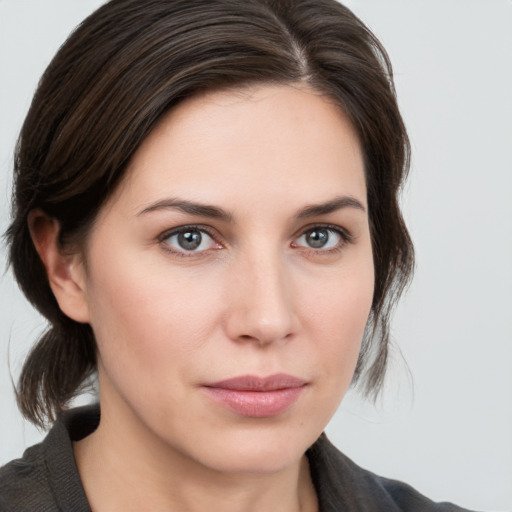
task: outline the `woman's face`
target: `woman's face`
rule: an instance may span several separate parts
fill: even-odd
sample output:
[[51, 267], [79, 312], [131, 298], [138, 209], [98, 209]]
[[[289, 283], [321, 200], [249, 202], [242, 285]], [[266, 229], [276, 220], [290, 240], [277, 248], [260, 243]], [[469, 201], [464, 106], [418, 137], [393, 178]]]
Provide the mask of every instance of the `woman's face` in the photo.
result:
[[319, 436], [336, 409], [351, 381], [372, 299], [374, 278], [361, 148], [350, 124], [338, 108], [311, 90], [281, 86], [262, 86], [242, 91], [213, 93], [186, 101], [165, 117], [136, 153], [121, 186], [100, 213], [89, 238], [80, 285], [83, 291], [83, 316], [92, 325], [97, 341], [103, 428], [115, 428], [117, 439], [135, 439], [145, 450], [176, 456], [211, 469], [233, 472], [272, 472], [292, 465]]

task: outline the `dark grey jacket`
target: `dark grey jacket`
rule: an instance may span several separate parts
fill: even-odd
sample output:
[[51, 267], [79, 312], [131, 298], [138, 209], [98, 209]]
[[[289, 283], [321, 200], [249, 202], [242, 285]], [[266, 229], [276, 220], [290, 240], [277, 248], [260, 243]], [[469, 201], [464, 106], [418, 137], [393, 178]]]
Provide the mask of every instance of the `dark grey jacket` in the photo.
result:
[[[91, 512], [81, 483], [73, 455], [72, 442], [88, 435], [97, 427], [99, 420], [99, 410], [96, 406], [70, 410], [54, 425], [43, 442], [26, 450], [22, 459], [15, 460], [0, 469], [0, 512]], [[404, 483], [380, 477], [359, 467], [340, 452], [323, 436], [307, 451], [312, 478], [317, 491], [321, 512], [465, 512], [460, 508], [447, 503], [437, 504], [426, 498]]]

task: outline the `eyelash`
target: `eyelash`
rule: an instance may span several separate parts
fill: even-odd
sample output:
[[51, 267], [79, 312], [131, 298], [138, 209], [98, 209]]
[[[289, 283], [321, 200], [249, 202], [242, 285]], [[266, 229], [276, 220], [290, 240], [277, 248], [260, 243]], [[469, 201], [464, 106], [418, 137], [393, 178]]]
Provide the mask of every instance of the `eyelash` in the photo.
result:
[[184, 258], [197, 257], [209, 251], [210, 250], [198, 251], [188, 251], [184, 250], [182, 251], [172, 248], [166, 241], [173, 236], [174, 236], [193, 231], [205, 233], [218, 245], [223, 245], [217, 239], [220, 237], [209, 227], [201, 225], [185, 225], [162, 233], [158, 238], [159, 243], [161, 244], [164, 251], [173, 255]]
[[341, 252], [346, 246], [354, 243], [356, 238], [346, 229], [336, 225], [328, 224], [315, 224], [305, 228], [303, 228], [298, 236], [294, 238], [294, 242], [292, 242], [292, 245], [300, 238], [310, 232], [317, 230], [326, 230], [330, 232], [333, 232], [340, 237], [340, 242], [333, 247], [328, 249], [321, 249], [323, 248], [316, 249], [312, 247], [297, 246], [306, 251], [315, 255], [326, 256]]
[[[328, 255], [337, 253], [343, 250], [345, 246], [354, 243], [355, 239], [349, 231], [336, 225], [326, 224], [315, 224], [302, 229], [292, 242], [292, 247], [297, 247], [304, 251], [318, 255]], [[207, 249], [200, 251], [195, 251], [177, 250], [171, 247], [167, 242], [170, 237], [193, 231], [204, 233], [213, 240], [213, 242], [222, 247], [222, 242], [218, 242], [219, 234], [207, 226], [193, 224], [195, 225], [187, 225], [174, 228], [163, 233], [157, 238], [164, 251], [176, 256], [185, 258], [202, 256], [211, 250]], [[327, 249], [308, 247], [296, 245], [297, 240], [308, 233], [316, 230], [326, 230], [334, 233], [340, 237], [340, 242], [334, 247]]]

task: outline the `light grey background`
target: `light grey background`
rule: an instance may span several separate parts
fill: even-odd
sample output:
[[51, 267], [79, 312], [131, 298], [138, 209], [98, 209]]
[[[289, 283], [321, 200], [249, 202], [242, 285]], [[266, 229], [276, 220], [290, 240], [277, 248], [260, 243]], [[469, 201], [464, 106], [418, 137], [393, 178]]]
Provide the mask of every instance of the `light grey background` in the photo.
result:
[[[350, 0], [345, 3], [371, 27], [386, 46], [394, 64], [399, 100], [413, 144], [413, 171], [404, 196], [404, 208], [417, 249], [418, 267], [413, 286], [397, 311], [394, 335], [412, 374], [412, 380], [396, 350], [384, 399], [374, 408], [350, 394], [328, 428], [328, 434], [339, 447], [360, 464], [383, 475], [407, 481], [434, 500], [449, 500], [477, 510], [512, 511], [512, 0]], [[10, 177], [14, 142], [40, 74], [66, 36], [102, 0], [0, 0], [0, 231], [8, 226]], [[21, 420], [15, 406], [10, 376], [17, 378], [24, 355], [44, 323], [27, 306], [8, 273], [0, 276], [0, 464], [20, 455], [23, 449], [43, 436]], [[5, 265], [5, 250], [2, 246], [0, 264]]]

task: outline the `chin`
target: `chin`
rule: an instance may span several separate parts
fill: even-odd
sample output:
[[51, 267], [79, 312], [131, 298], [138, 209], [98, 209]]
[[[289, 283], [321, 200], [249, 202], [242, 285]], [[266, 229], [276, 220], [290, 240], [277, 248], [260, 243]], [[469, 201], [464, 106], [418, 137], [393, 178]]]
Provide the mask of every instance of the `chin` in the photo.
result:
[[307, 450], [316, 440], [321, 432], [297, 432], [297, 428], [270, 430], [260, 426], [234, 432], [226, 432], [215, 437], [215, 440], [203, 445], [201, 453], [197, 450], [201, 446], [195, 445], [196, 456], [194, 458], [204, 466], [222, 473], [233, 474], [271, 474], [280, 472], [298, 463], [302, 458]]
[[266, 475], [279, 473], [293, 466], [299, 462], [305, 453], [305, 450], [291, 451], [288, 446], [284, 449], [262, 450], [233, 450], [229, 455], [225, 454], [221, 457], [208, 457], [208, 459], [203, 461], [203, 465], [215, 470], [220, 473], [227, 474], [250, 475]]

